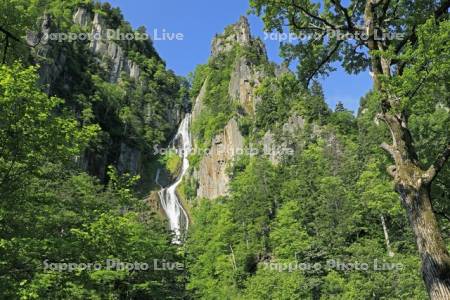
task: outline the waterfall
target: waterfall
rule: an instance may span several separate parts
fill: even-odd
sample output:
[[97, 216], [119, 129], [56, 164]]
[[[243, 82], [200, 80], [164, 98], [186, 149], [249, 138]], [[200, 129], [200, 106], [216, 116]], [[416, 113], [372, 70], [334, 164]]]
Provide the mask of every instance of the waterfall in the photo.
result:
[[[190, 119], [190, 114], [186, 114], [180, 125], [176, 134], [171, 143], [171, 146], [182, 159], [182, 165], [180, 174], [174, 183], [167, 187], [162, 189], [159, 193], [161, 204], [169, 220], [170, 228], [175, 233], [174, 243], [180, 243], [182, 234], [187, 231], [189, 222], [187, 214], [180, 201], [176, 193], [176, 188], [181, 182], [189, 166], [188, 156], [192, 149], [191, 140], [189, 131]], [[159, 176], [159, 169], [158, 174]]]

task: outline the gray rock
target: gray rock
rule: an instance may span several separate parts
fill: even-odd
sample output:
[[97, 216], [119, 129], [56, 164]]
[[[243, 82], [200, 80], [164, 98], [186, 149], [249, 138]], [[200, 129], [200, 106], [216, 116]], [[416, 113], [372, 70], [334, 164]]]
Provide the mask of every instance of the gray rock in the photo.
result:
[[83, 7], [79, 7], [73, 16], [73, 22], [83, 27], [88, 26], [92, 20], [91, 17], [91, 15], [87, 9]]
[[260, 85], [265, 75], [262, 71], [259, 70], [253, 65], [244, 57], [240, 57], [236, 62], [230, 80], [228, 92], [230, 96], [233, 100], [237, 100], [244, 109], [247, 114], [254, 114], [255, 112], [257, 103], [260, 101], [259, 97], [256, 97], [255, 92], [256, 88]]
[[118, 163], [117, 170], [118, 168], [119, 173], [123, 174], [124, 173], [128, 173], [132, 175], [136, 175], [140, 173], [141, 159], [141, 153], [139, 150], [130, 147], [124, 143], [121, 143], [120, 149], [120, 153]]
[[206, 91], [207, 83], [208, 79], [205, 79], [204, 83], [203, 84], [197, 97], [196, 97], [194, 105], [192, 111], [192, 121], [193, 123], [196, 119], [197, 120], [201, 113], [204, 108], [204, 103], [203, 103]]
[[247, 18], [242, 15], [237, 23], [229, 26], [222, 35], [219, 35], [214, 38], [212, 45], [211, 56], [215, 56], [222, 52], [225, 52], [231, 50], [234, 44], [238, 43], [242, 45], [246, 45], [250, 44], [251, 39], [250, 30], [249, 24]]
[[94, 37], [90, 44], [90, 47], [94, 53], [101, 57], [107, 57], [112, 63], [110, 71], [110, 82], [113, 83], [119, 81], [121, 73], [123, 72], [131, 78], [138, 81], [140, 77], [140, 69], [138, 65], [124, 56], [124, 51], [116, 42], [107, 39], [107, 34], [103, 18], [96, 12], [92, 25], [92, 36]]
[[209, 153], [204, 156], [200, 163], [198, 171], [198, 180], [199, 186], [197, 192], [197, 197], [204, 198], [213, 199], [217, 197], [226, 195], [228, 191], [228, 184], [230, 180], [226, 172], [226, 166], [243, 150], [244, 144], [244, 139], [239, 130], [238, 124], [235, 119], [231, 119], [225, 127], [223, 133], [217, 135], [214, 139]]
[[281, 133], [275, 137], [275, 134], [270, 131], [266, 132], [261, 142], [263, 146], [264, 153], [272, 163], [277, 164], [282, 160], [285, 156], [290, 155], [295, 151], [295, 145], [297, 141], [297, 135], [300, 131], [304, 129], [305, 124], [305, 120], [300, 116], [294, 114], [289, 118], [287, 122], [282, 125], [281, 129]]
[[138, 80], [140, 76], [140, 68], [138, 64], [132, 61], [128, 60], [126, 60], [126, 71], [132, 79]]
[[302, 117], [295, 114], [290, 117], [289, 118], [287, 122], [282, 126], [283, 133], [293, 134], [299, 130], [304, 128], [305, 124], [305, 120]]
[[293, 74], [292, 72], [285, 63], [283, 63], [280, 65], [276, 64], [275, 67], [275, 75], [276, 77], [280, 77], [281, 75], [289, 73]]

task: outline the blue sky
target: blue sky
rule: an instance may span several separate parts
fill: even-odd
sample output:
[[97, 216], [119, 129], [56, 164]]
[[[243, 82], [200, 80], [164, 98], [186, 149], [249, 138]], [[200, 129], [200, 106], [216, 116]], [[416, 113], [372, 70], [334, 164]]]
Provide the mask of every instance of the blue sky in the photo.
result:
[[[183, 40], [160, 40], [154, 41], [154, 45], [160, 55], [166, 62], [167, 66], [178, 74], [184, 76], [194, 69], [196, 65], [207, 62], [210, 52], [211, 41], [216, 33], [221, 33], [226, 26], [236, 22], [241, 15], [246, 15], [249, 9], [248, 0], [194, 0], [190, 1], [182, 0], [108, 0], [112, 5], [120, 7], [126, 19], [135, 28], [144, 25], [150, 36], [154, 36], [154, 30], [157, 30], [160, 38], [163, 31], [170, 33], [182, 33], [184, 36]], [[323, 86], [327, 102], [333, 109], [339, 100], [349, 109], [356, 111], [359, 104], [359, 99], [371, 88], [371, 82], [368, 72], [357, 75], [348, 75], [342, 70], [337, 70], [328, 78], [320, 80]], [[280, 63], [279, 50], [279, 42], [270, 40], [264, 40], [270, 60]], [[253, 35], [263, 38], [264, 34], [262, 21], [254, 15], [249, 15], [248, 17]]]

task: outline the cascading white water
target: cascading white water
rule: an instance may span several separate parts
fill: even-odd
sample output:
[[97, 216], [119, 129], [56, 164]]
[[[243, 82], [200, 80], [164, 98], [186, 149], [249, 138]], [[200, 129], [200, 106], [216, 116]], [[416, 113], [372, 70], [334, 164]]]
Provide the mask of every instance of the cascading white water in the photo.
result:
[[[176, 193], [176, 188], [181, 182], [189, 166], [188, 156], [192, 149], [191, 140], [189, 130], [190, 121], [191, 117], [190, 114], [186, 114], [180, 125], [176, 134], [171, 143], [172, 146], [182, 158], [182, 164], [181, 171], [176, 181], [168, 187], [162, 189], [159, 193], [161, 204], [169, 220], [170, 228], [175, 234], [174, 243], [180, 243], [181, 239], [181, 234], [186, 232], [188, 228], [188, 217], [186, 212], [180, 202]], [[184, 231], [181, 230], [182, 225], [184, 225]], [[159, 177], [159, 169], [158, 171], [157, 177]]]

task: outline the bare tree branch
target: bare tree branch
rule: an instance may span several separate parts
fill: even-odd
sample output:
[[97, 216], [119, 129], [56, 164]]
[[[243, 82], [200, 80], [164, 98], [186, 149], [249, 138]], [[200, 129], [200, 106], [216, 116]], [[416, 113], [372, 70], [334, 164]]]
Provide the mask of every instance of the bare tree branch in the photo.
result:
[[5, 37], [5, 43], [3, 53], [2, 64], [6, 64], [7, 55], [9, 44], [9, 37], [7, 34]]
[[450, 0], [443, 0], [441, 4], [437, 9], [434, 14], [434, 15], [437, 20], [444, 16], [446, 14], [448, 14], [448, 10], [450, 7]]
[[430, 184], [442, 169], [449, 158], [450, 156], [450, 143], [448, 143], [448, 144], [444, 150], [444, 151], [439, 154], [434, 163], [430, 166], [426, 172], [426, 181]]
[[[398, 44], [395, 50], [395, 53], [398, 54], [407, 43], [408, 42], [412, 42], [410, 43], [415, 44], [417, 41], [416, 29], [418, 24], [414, 24], [411, 29], [411, 33]], [[435, 10], [434, 15], [437, 21], [438, 20], [442, 17], [446, 15], [448, 15], [448, 10], [450, 7], [450, 0], [444, 0], [439, 7]]]
[[340, 39], [339, 41], [337, 41], [333, 48], [327, 55], [318, 65], [308, 77], [306, 81], [306, 86], [309, 86], [310, 81], [311, 81], [325, 64], [329, 62], [333, 55], [335, 54], [342, 42]]
[[292, 0], [291, 3], [292, 6], [297, 9], [301, 11], [308, 16], [324, 24], [333, 29], [336, 29], [336, 26], [325, 19], [319, 16], [313, 14], [306, 9], [300, 5], [295, 4], [295, 0]]
[[309, 27], [300, 26], [295, 19], [295, 16], [293, 15], [289, 18], [290, 20], [290, 24], [287, 24], [292, 26], [296, 29], [300, 31], [303, 30], [311, 30], [322, 31], [322, 32], [327, 30], [327, 29], [319, 27], [307, 26]]
[[353, 21], [352, 21], [347, 8], [343, 7], [340, 1], [341, 0], [332, 0], [333, 4], [343, 13], [346, 20], [347, 25], [350, 32], [354, 32], [354, 28], [355, 28]]
[[390, 4], [390, 0], [384, 0], [383, 3], [382, 13], [379, 20], [380, 22], [381, 23], [385, 21], [388, 9]]
[[443, 217], [449, 221], [450, 223], [450, 216], [446, 214], [447, 213], [441, 211], [437, 211], [433, 209], [433, 211], [434, 213]]
[[416, 29], [416, 25], [413, 25], [411, 32], [408, 36], [401, 40], [399, 44], [398, 43], [395, 49], [395, 53], [398, 54], [408, 42], [410, 42], [414, 45], [417, 41]]
[[0, 31], [2, 32], [8, 37], [18, 42], [20, 42], [22, 41], [13, 34], [12, 33], [5, 29], [1, 26], [0, 27]]

